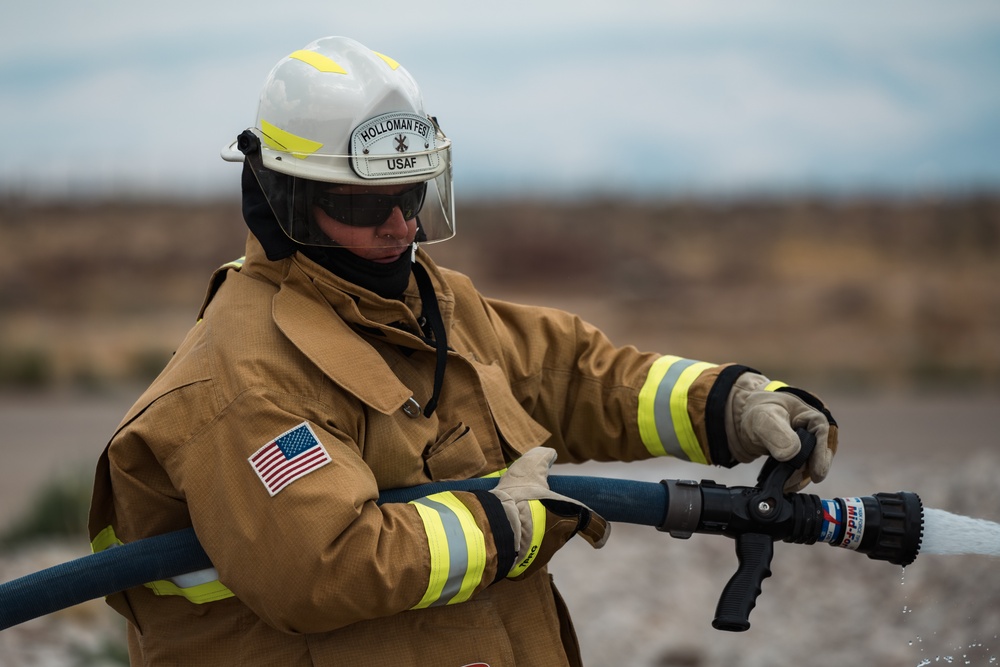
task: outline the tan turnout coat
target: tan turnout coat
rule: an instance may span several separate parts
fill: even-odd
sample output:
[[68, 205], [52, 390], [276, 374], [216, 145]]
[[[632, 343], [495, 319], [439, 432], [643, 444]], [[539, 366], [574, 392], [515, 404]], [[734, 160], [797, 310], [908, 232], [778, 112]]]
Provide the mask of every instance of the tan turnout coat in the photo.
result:
[[[385, 300], [334, 276], [301, 255], [271, 263], [251, 235], [243, 268], [218, 274], [202, 315], [164, 370], [126, 416], [99, 462], [90, 529], [96, 543], [126, 542], [193, 526], [218, 575], [198, 600], [175, 594], [183, 585], [164, 581], [111, 596], [108, 602], [128, 620], [130, 656], [134, 665], [428, 666], [554, 666], [579, 663], [575, 637], [566, 611], [546, 571], [520, 581], [493, 582], [497, 555], [481, 505], [465, 498], [486, 538], [486, 572], [471, 599], [463, 603], [413, 610], [428, 588], [429, 541], [413, 504], [375, 504], [380, 491], [438, 480], [471, 478], [498, 472], [525, 450], [544, 444], [557, 449], [561, 461], [648, 459], [636, 422], [638, 394], [657, 355], [614, 347], [600, 332], [569, 313], [484, 299], [465, 276], [437, 267], [421, 248], [416, 256], [432, 278], [448, 333], [449, 355], [439, 406], [431, 418], [406, 413], [411, 399], [423, 407], [432, 392], [436, 353], [420, 333], [421, 304], [413, 278], [403, 301]], [[331, 460], [271, 496], [247, 459], [273, 439], [305, 421]]]

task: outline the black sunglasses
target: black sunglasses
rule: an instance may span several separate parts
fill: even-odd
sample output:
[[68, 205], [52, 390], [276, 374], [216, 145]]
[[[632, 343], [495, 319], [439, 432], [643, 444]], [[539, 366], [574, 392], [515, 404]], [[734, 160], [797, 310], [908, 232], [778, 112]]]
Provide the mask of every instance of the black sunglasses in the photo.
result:
[[319, 207], [330, 217], [351, 227], [377, 227], [389, 218], [394, 208], [399, 207], [405, 221], [414, 218], [420, 211], [424, 202], [427, 186], [427, 182], [422, 182], [405, 191], [395, 195], [370, 193], [366, 194], [349, 194], [319, 193], [314, 200], [314, 204]]

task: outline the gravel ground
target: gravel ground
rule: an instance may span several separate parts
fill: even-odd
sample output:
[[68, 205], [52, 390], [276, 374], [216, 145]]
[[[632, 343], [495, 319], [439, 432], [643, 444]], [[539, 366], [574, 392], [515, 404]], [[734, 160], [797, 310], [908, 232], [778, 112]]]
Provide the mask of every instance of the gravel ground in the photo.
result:
[[[588, 667], [693, 667], [838, 665], [899, 666], [1000, 664], [1000, 559], [988, 556], [923, 554], [905, 569], [825, 545], [776, 545], [771, 571], [745, 633], [722, 633], [710, 627], [719, 593], [737, 565], [732, 541], [721, 537], [699, 535], [680, 541], [645, 527], [617, 524], [608, 546], [596, 552], [581, 542], [568, 545], [554, 560], [551, 571], [573, 612]], [[1000, 402], [997, 396], [969, 397], [881, 397], [873, 399], [827, 397], [842, 426], [842, 447], [829, 480], [808, 490], [823, 497], [869, 495], [879, 491], [911, 490], [921, 495], [925, 506], [1000, 521], [1000, 490], [994, 482], [1000, 466], [1000, 444], [991, 424]], [[126, 395], [83, 399], [71, 397], [0, 398], [0, 447], [7, 462], [0, 471], [0, 525], [11, 519], [27, 492], [54, 470], [81, 463], [90, 467], [130, 400]], [[121, 636], [121, 622], [97, 600], [0, 633], [0, 665], [60, 667], [115, 664], [109, 644]], [[557, 468], [557, 473], [623, 477], [651, 481], [667, 478], [711, 478], [728, 485], [752, 484], [757, 466], [731, 471], [690, 466], [674, 461], [657, 461], [639, 465], [591, 465]], [[0, 580], [6, 580], [83, 554], [87, 546], [46, 546], [0, 558]], [[14, 447], [32, 437], [32, 447]]]

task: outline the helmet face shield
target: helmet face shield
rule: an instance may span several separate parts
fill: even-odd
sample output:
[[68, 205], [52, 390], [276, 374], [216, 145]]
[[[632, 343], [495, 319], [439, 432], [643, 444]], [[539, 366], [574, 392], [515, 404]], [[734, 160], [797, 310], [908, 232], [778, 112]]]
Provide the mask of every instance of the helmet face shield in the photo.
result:
[[[288, 237], [300, 244], [354, 248], [375, 248], [384, 246], [386, 237], [395, 234], [398, 239], [401, 232], [391, 228], [401, 220], [413, 229], [412, 242], [432, 243], [450, 239], [455, 232], [449, 143], [433, 155], [437, 163], [430, 181], [421, 179], [419, 173], [396, 179], [376, 178], [361, 182], [337, 183], [294, 176], [265, 166], [266, 149], [249, 146], [240, 146], [281, 228]], [[352, 156], [313, 156], [327, 163], [337, 161], [348, 163], [354, 161]], [[367, 164], [376, 164], [380, 157], [369, 154]], [[381, 156], [381, 163], [400, 158], [394, 156]], [[296, 159], [286, 154], [277, 157], [279, 161]], [[251, 140], [240, 144], [258, 144]], [[421, 157], [408, 156], [411, 161]]]

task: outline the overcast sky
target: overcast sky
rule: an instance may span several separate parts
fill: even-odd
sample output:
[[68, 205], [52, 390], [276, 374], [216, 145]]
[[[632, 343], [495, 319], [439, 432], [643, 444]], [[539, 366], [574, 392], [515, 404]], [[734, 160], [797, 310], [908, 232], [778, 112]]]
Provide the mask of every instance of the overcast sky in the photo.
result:
[[0, 26], [0, 115], [4, 128], [0, 160], [0, 188], [65, 192], [131, 189], [202, 197], [236, 192], [239, 168], [219, 160], [219, 148], [254, 121], [258, 93], [268, 71], [279, 59], [322, 35], [348, 35], [401, 62], [421, 84], [426, 106], [453, 140], [457, 192], [466, 193], [622, 192], [675, 194], [797, 190], [830, 192], [1000, 189], [1000, 1], [984, 0], [812, 3], [744, 0], [572, 2], [566, 0], [490, 3], [437, 0], [328, 2], [49, 0], [11, 3]]

